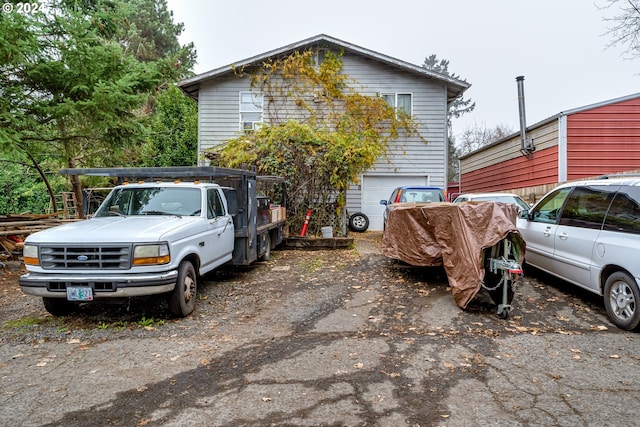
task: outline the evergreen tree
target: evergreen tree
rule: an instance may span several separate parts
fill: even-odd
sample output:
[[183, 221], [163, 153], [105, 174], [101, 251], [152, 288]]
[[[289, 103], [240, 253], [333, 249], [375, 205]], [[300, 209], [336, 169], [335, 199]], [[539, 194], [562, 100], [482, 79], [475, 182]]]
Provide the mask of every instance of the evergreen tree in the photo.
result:
[[[130, 149], [144, 139], [144, 112], [150, 97], [159, 87], [186, 75], [196, 55], [191, 46], [180, 47], [176, 40], [182, 26], [172, 26], [165, 0], [104, 0], [66, 0], [48, 2], [47, 8], [31, 14], [0, 13], [0, 148], [6, 152], [23, 153], [13, 156], [29, 160], [46, 177], [41, 163], [53, 169], [67, 167], [123, 165], [130, 161]], [[77, 177], [71, 177], [71, 184], [77, 199], [81, 201], [81, 186]], [[153, 31], [155, 18], [164, 20]], [[138, 12], [140, 6], [147, 14]]]
[[140, 160], [143, 166], [195, 166], [197, 162], [197, 105], [193, 100], [184, 95], [180, 89], [173, 85], [158, 95], [154, 113], [151, 118], [146, 142], [143, 147]]
[[[474, 110], [476, 104], [471, 99], [467, 99], [461, 97], [456, 99], [449, 105], [447, 114], [448, 136], [448, 152], [447, 179], [450, 181], [457, 181], [459, 177], [458, 165], [459, 161], [459, 154], [455, 143], [455, 139], [452, 134], [452, 118], [458, 118], [465, 114]], [[443, 59], [439, 61], [434, 53], [424, 60], [423, 67], [443, 75], [453, 78], [465, 81], [460, 76], [450, 72], [448, 68], [450, 61]]]
[[[459, 75], [450, 72], [448, 68], [449, 64], [449, 61], [444, 59], [438, 60], [435, 54], [433, 54], [426, 58], [423, 64], [423, 67], [433, 71], [458, 80], [466, 81], [465, 79], [461, 79]], [[475, 102], [470, 99], [465, 99], [463, 96], [453, 101], [449, 107], [448, 114], [449, 126], [451, 126], [450, 122], [451, 118], [458, 118], [465, 114], [473, 111], [475, 107]]]

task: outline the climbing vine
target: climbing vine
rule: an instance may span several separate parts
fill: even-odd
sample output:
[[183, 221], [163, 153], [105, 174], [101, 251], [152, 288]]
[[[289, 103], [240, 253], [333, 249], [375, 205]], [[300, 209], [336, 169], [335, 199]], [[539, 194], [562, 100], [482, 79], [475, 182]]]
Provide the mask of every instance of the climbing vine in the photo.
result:
[[417, 134], [415, 124], [410, 117], [392, 108], [379, 96], [359, 93], [354, 89], [358, 85], [342, 72], [342, 55], [327, 51], [321, 63], [316, 65], [316, 55], [312, 49], [265, 62], [256, 68], [235, 69], [237, 76], [250, 78], [252, 91], [263, 94], [264, 125], [254, 131], [247, 132], [217, 148], [215, 157], [222, 167], [255, 166], [259, 174], [285, 176], [286, 182], [288, 220], [294, 234], [301, 228], [307, 209], [313, 209], [313, 216], [309, 226], [309, 234], [318, 234], [322, 226], [332, 225], [339, 230], [342, 226], [346, 192], [350, 184], [358, 182], [362, 173], [373, 166], [377, 159], [386, 156], [389, 141], [396, 138], [403, 132], [407, 135]]

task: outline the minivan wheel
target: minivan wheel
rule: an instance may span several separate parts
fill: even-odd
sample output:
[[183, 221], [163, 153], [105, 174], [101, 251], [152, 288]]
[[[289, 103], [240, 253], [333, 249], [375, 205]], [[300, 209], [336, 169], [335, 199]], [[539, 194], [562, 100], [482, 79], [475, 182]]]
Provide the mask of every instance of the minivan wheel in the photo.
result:
[[633, 277], [623, 272], [619, 271], [610, 275], [605, 282], [604, 293], [604, 301], [607, 314], [611, 321], [620, 328], [626, 330], [633, 330], [637, 328], [640, 323], [640, 311], [637, 304], [640, 300], [640, 291]]

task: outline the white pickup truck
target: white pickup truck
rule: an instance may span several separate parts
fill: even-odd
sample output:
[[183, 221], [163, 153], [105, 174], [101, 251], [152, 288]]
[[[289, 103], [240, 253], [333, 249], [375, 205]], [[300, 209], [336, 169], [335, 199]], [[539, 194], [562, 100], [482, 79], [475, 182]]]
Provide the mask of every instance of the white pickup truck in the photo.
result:
[[[266, 198], [257, 197], [257, 187], [262, 178], [272, 183], [281, 179], [272, 177], [260, 177], [251, 171], [210, 167], [173, 167], [169, 168], [117, 168], [63, 169], [60, 173], [110, 176], [122, 178], [143, 179], [150, 182], [121, 183], [112, 190], [98, 209], [89, 219], [70, 223], [35, 233], [27, 237], [23, 250], [24, 262], [28, 272], [20, 277], [19, 283], [23, 293], [42, 297], [46, 309], [53, 315], [64, 315], [74, 310], [78, 304], [106, 298], [122, 298], [166, 293], [170, 310], [175, 316], [185, 317], [192, 313], [195, 307], [198, 277], [225, 263], [247, 265], [259, 258], [268, 259], [272, 249], [284, 239], [285, 220], [281, 211], [273, 212]], [[155, 181], [155, 179], [180, 178], [182, 181]]]

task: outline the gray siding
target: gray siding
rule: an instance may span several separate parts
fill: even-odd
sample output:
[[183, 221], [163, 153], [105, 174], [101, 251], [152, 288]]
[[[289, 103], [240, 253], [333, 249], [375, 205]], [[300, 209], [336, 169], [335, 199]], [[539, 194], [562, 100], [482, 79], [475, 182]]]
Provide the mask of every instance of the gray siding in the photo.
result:
[[215, 80], [215, 83], [203, 83], [199, 93], [198, 106], [198, 135], [199, 155], [206, 149], [219, 145], [239, 135], [239, 92], [250, 90], [248, 79], [241, 79], [232, 74]]
[[351, 214], [362, 211], [362, 190], [361, 192], [362, 177], [359, 184], [352, 184], [347, 191], [346, 202], [346, 210]]
[[[344, 55], [343, 60], [343, 71], [355, 81], [360, 92], [373, 96], [382, 93], [412, 93], [413, 118], [419, 125], [419, 132], [427, 142], [416, 136], [412, 137], [402, 136], [389, 148], [388, 158], [381, 158], [371, 170], [365, 172], [365, 175], [408, 175], [415, 176], [422, 175], [429, 176], [430, 184], [444, 187], [446, 183], [447, 152], [446, 137], [446, 86], [441, 82], [435, 80], [431, 81], [377, 62], [371, 59], [353, 55]], [[362, 207], [362, 192], [359, 185], [353, 185], [347, 193], [347, 209], [351, 212], [361, 211]]]
[[[343, 58], [343, 70], [352, 80], [353, 88], [364, 94], [374, 96], [381, 93], [411, 93], [414, 120], [419, 124], [419, 132], [427, 142], [416, 136], [401, 135], [395, 143], [390, 145], [387, 158], [381, 158], [366, 175], [429, 175], [431, 185], [446, 186], [447, 145], [446, 140], [446, 86], [442, 81], [426, 78], [379, 62], [371, 58], [350, 53], [346, 53]], [[216, 146], [239, 135], [239, 92], [249, 90], [249, 79], [230, 74], [223, 76], [218, 76], [214, 81], [203, 81], [199, 91], [199, 153], [208, 148]], [[291, 106], [276, 102], [273, 109], [265, 108], [265, 121], [296, 117], [300, 118]], [[359, 211], [361, 206], [361, 191], [356, 185], [347, 194], [347, 208], [351, 211]]]
[[380, 93], [412, 93], [413, 115], [419, 126], [419, 131], [426, 140], [426, 143], [417, 136], [409, 137], [401, 135], [396, 144], [389, 147], [388, 159], [381, 158], [373, 169], [366, 174], [380, 174], [399, 173], [415, 175], [431, 175], [434, 185], [444, 185], [446, 176], [446, 89], [443, 83], [427, 80], [374, 61], [371, 59], [352, 55], [343, 56], [344, 72], [354, 80], [360, 92], [374, 96]]

